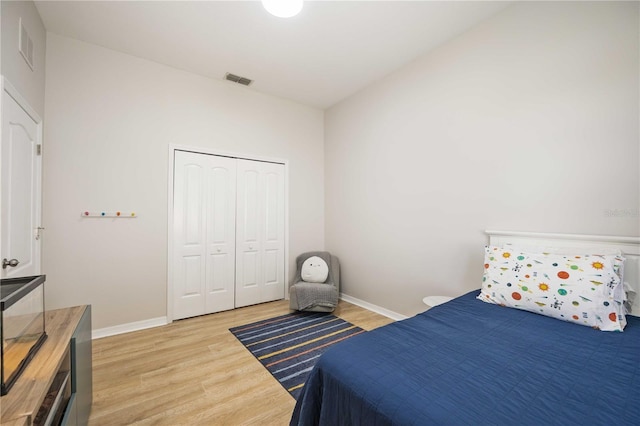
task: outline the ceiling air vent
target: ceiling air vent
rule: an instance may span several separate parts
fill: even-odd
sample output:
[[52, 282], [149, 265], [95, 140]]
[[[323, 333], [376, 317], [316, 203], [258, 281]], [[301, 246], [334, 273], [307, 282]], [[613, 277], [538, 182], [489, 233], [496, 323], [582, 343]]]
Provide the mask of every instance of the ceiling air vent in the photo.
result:
[[225, 80], [231, 81], [240, 84], [247, 86], [249, 86], [253, 81], [253, 80], [243, 77], [238, 76], [230, 73], [226, 73], [225, 76]]

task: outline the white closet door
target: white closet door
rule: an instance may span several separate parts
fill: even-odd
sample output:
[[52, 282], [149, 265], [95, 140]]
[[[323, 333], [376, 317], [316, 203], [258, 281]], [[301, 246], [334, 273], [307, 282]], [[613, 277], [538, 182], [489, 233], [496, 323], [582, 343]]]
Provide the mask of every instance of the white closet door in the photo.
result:
[[39, 234], [41, 202], [41, 157], [38, 152], [40, 126], [5, 89], [2, 94], [2, 139], [0, 154], [2, 175], [1, 206], [1, 252], [3, 260], [3, 267], [0, 271], [1, 278], [14, 278], [40, 274], [40, 243]]
[[174, 318], [177, 319], [200, 315], [234, 308], [235, 262], [235, 215], [236, 163], [234, 159], [186, 152], [176, 151], [174, 169], [174, 266], [173, 270], [174, 306]]
[[237, 178], [236, 265], [236, 307], [240, 307], [284, 298], [284, 200], [284, 165], [279, 164], [245, 160], [238, 160]]

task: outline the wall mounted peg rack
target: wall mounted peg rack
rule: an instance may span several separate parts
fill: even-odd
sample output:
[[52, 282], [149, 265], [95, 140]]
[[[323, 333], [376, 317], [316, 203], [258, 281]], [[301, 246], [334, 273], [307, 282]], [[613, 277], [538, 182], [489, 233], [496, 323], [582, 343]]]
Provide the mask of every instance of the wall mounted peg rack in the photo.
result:
[[81, 211], [81, 217], [86, 218], [138, 218], [137, 214], [134, 212], [114, 211], [116, 212], [102, 211]]

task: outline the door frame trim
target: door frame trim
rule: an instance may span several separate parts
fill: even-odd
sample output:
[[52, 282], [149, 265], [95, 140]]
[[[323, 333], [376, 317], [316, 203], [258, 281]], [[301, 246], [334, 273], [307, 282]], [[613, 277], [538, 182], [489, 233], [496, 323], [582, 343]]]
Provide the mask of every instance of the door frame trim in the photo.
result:
[[38, 125], [42, 125], [42, 120], [35, 110], [31, 107], [27, 101], [13, 85], [9, 81], [6, 77], [2, 76], [2, 90], [7, 92], [20, 106], [32, 119]]
[[198, 147], [175, 144], [169, 144], [168, 149], [168, 159], [167, 204], [168, 208], [167, 215], [167, 296], [167, 322], [170, 323], [174, 320], [174, 307], [173, 292], [174, 288], [173, 277], [173, 236], [174, 230], [173, 223], [174, 175], [175, 151], [183, 151], [207, 155], [213, 155], [248, 160], [275, 163], [284, 165], [284, 183], [285, 187], [284, 206], [285, 215], [284, 244], [284, 298], [288, 300], [289, 274], [289, 161], [285, 159], [242, 153], [225, 151], [203, 147]]
[[[37, 139], [36, 144], [40, 144], [43, 149], [43, 120], [16, 88], [4, 75], [0, 75], [0, 81], [1, 89], [0, 93], [5, 92], [15, 101], [36, 124], [37, 129], [36, 134]], [[35, 221], [38, 226], [42, 226], [42, 206], [43, 202], [42, 198], [43, 160], [43, 154], [39, 156], [39, 166], [35, 177], [36, 183], [36, 191], [39, 201], [37, 208]], [[36, 274], [40, 274], [42, 269], [42, 240], [41, 238], [35, 248]], [[2, 103], [2, 98], [0, 95], [0, 121], [1, 123], [4, 106]], [[0, 171], [0, 194], [2, 190], [1, 171]], [[0, 246], [0, 259], [2, 255]], [[0, 228], [0, 239], [2, 230]]]

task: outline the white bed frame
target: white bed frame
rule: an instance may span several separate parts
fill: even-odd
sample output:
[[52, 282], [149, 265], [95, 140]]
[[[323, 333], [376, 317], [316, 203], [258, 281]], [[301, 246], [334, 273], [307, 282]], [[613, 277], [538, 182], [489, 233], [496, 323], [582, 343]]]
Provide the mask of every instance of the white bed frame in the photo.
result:
[[500, 246], [504, 244], [512, 244], [518, 246], [552, 247], [560, 249], [567, 248], [584, 249], [590, 251], [583, 254], [597, 254], [599, 250], [609, 253], [619, 250], [626, 259], [624, 266], [624, 281], [637, 293], [630, 313], [635, 316], [640, 316], [640, 237], [604, 236], [572, 234], [565, 234], [518, 232], [487, 230], [486, 233], [489, 237], [489, 245]]

